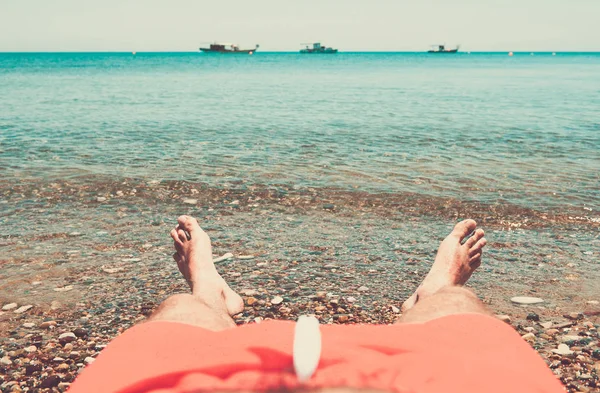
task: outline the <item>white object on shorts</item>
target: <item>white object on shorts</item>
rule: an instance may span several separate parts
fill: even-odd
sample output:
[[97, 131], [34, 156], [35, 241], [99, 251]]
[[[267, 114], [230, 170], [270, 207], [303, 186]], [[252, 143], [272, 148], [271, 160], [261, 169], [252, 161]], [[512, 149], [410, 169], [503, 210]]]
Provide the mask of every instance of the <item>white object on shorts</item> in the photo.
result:
[[314, 316], [300, 316], [295, 326], [293, 348], [293, 362], [295, 371], [299, 381], [304, 382], [310, 379], [316, 370], [320, 361], [322, 343], [319, 322]]

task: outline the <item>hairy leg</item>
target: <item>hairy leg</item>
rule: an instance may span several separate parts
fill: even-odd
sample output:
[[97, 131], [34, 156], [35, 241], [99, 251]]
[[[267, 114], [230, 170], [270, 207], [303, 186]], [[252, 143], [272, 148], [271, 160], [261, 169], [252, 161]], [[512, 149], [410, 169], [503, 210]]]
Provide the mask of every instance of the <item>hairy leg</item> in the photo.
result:
[[[475, 220], [464, 220], [456, 225], [452, 231], [441, 243], [432, 268], [416, 291], [402, 306], [404, 314], [398, 322], [423, 322], [443, 316], [460, 313], [488, 313], [484, 306], [472, 292], [462, 287], [480, 265], [483, 248], [486, 244], [483, 230], [477, 228]], [[472, 237], [466, 238], [472, 233]]]
[[180, 216], [178, 220], [178, 226], [170, 232], [177, 252], [173, 256], [179, 269], [190, 287], [192, 293], [174, 295], [165, 300], [154, 313], [150, 316], [149, 321], [169, 321], [185, 323], [205, 328], [211, 330], [221, 330], [235, 326], [232, 316], [243, 310], [243, 302], [240, 296], [229, 287], [218, 273], [212, 260], [212, 253], [210, 240], [208, 236], [200, 227], [194, 218], [187, 216]]

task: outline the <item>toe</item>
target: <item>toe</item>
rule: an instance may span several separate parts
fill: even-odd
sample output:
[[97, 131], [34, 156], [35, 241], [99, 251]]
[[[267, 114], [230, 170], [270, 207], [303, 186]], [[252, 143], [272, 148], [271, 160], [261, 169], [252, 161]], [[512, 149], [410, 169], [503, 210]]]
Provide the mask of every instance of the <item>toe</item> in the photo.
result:
[[[173, 229], [170, 233], [170, 234], [173, 239], [175, 243], [175, 247], [178, 248], [178, 251], [183, 250], [183, 243], [180, 239], [177, 229]], [[184, 237], [185, 239], [185, 234]]]
[[469, 257], [469, 265], [474, 269], [475, 269], [481, 265], [481, 258], [482, 254], [480, 250], [479, 252]]
[[190, 216], [184, 215], [183, 215], [178, 218], [179, 227], [185, 230], [191, 234], [196, 231], [200, 230], [200, 227], [196, 219]]
[[482, 249], [484, 248], [487, 243], [487, 241], [485, 238], [481, 238], [476, 242], [474, 246], [469, 249], [469, 254], [470, 256], [473, 255], [480, 253], [482, 253]]
[[184, 230], [180, 229], [177, 229], [177, 233], [180, 240], [183, 244], [188, 241], [187, 236]]
[[477, 225], [475, 221], [471, 219], [467, 219], [460, 222], [455, 226], [451, 234], [452, 235], [459, 237], [461, 241], [468, 235], [474, 231]]
[[484, 233], [483, 229], [477, 229], [473, 235], [465, 242], [465, 245], [468, 249], [472, 250], [477, 242], [484, 237], [485, 233]]

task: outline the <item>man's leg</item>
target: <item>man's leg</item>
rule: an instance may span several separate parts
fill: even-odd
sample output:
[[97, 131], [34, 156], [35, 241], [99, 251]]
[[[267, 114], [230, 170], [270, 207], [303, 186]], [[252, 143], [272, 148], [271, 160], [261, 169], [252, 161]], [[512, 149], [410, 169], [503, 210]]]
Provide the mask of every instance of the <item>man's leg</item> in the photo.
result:
[[191, 294], [180, 294], [172, 296], [165, 300], [154, 313], [150, 316], [149, 321], [169, 321], [185, 323], [216, 331], [234, 327], [235, 323], [231, 317], [243, 310], [243, 302], [240, 296], [229, 287], [217, 271], [212, 260], [212, 252], [210, 238], [200, 227], [196, 219], [189, 216], [180, 216], [178, 220], [178, 226], [170, 232], [177, 252], [173, 256], [180, 271], [188, 283], [192, 292]]
[[[466, 313], [473, 313], [490, 314], [480, 300], [470, 291], [462, 287], [480, 265], [483, 248], [486, 244], [483, 229], [476, 229], [476, 222], [472, 220], [466, 220], [457, 224], [453, 230], [441, 243], [432, 268], [422, 283], [415, 292], [402, 306], [404, 314], [397, 322], [404, 323], [420, 323], [448, 315]], [[473, 237], [463, 240], [474, 231]]]

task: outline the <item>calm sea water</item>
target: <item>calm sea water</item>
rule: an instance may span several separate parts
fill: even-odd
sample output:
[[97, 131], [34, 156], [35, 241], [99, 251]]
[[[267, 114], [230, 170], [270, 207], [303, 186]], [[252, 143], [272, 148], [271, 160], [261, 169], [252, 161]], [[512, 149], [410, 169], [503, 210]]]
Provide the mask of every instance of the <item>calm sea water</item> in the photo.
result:
[[226, 183], [290, 184], [386, 192], [403, 192], [475, 200], [487, 203], [507, 202], [538, 209], [551, 209], [566, 206], [600, 209], [600, 54], [516, 54], [513, 58], [503, 54], [439, 55], [392, 53], [352, 53], [322, 56], [260, 52], [253, 56], [204, 55], [199, 53], [13, 54], [0, 54], [0, 173], [6, 185], [27, 178], [70, 178], [84, 180], [91, 174], [158, 179], [180, 179], [206, 182], [216, 186]]

